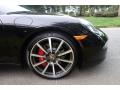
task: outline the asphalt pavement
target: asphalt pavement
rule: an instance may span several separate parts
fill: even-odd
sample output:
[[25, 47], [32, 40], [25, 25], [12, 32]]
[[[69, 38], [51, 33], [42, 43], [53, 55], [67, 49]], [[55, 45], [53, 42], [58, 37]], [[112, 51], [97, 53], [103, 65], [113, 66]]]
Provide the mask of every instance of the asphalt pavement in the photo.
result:
[[120, 84], [120, 28], [102, 28], [102, 29], [108, 36], [109, 37], [108, 46], [107, 56], [105, 60], [96, 65], [97, 64], [90, 66], [89, 65], [80, 69], [76, 68], [75, 69], [70, 75], [64, 78], [56, 80], [48, 80], [40, 77], [33, 73], [28, 69], [24, 69], [19, 66], [15, 65], [0, 65], [0, 84], [2, 85], [6, 84], [4, 85], [45, 85], [43, 84], [58, 85], [56, 84], [62, 85], [67, 84], [72, 85], [77, 84], [82, 85], [86, 85], [91, 84], [89, 85], [96, 84], [104, 85], [109, 84]]

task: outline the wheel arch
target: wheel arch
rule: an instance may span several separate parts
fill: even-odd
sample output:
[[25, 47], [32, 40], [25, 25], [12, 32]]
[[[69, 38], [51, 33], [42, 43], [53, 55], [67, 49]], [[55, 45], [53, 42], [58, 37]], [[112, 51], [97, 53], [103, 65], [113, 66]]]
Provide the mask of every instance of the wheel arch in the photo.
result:
[[77, 56], [79, 57], [77, 58], [82, 60], [77, 60], [79, 61], [77, 62], [81, 64], [83, 60], [82, 53], [82, 46], [83, 48], [82, 43], [76, 41], [73, 37], [73, 33], [69, 30], [65, 28], [61, 27], [44, 27], [40, 28], [37, 28], [36, 31], [28, 36], [23, 43], [23, 44], [20, 51], [21, 63], [23, 66], [23, 67], [28, 64], [26, 64], [25, 55], [24, 57], [26, 49], [31, 40], [37, 36], [38, 35], [43, 34], [41, 33], [51, 32], [55, 32], [63, 34], [68, 36], [72, 39], [74, 40], [76, 47], [78, 51], [77, 52], [81, 54], [81, 57]]

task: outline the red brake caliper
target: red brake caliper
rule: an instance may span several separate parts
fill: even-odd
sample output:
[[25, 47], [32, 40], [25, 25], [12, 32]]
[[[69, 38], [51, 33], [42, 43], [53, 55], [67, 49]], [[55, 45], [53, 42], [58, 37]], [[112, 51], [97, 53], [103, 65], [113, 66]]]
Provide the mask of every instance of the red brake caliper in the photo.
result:
[[[45, 55], [45, 54], [40, 48], [38, 51], [38, 55], [42, 55], [41, 56]], [[41, 62], [45, 60], [43, 57], [39, 57], [38, 60]], [[48, 62], [46, 62], [41, 65], [44, 67], [46, 67], [47, 63]]]

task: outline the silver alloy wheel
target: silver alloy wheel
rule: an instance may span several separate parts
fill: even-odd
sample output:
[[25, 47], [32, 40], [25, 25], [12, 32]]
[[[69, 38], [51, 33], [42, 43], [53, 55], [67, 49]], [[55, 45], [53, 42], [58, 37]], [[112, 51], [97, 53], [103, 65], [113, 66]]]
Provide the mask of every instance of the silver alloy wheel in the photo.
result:
[[[65, 41], [62, 39], [55, 37], [47, 37], [49, 38], [44, 38], [39, 41], [36, 43], [35, 43], [30, 52], [30, 62], [34, 70], [38, 72], [39, 74], [49, 78], [58, 78], [63, 76], [70, 72], [72, 68], [74, 61], [74, 55], [73, 50], [69, 44]], [[39, 48], [42, 52], [42, 55], [37, 53], [38, 51]], [[40, 61], [39, 59], [40, 57]]]

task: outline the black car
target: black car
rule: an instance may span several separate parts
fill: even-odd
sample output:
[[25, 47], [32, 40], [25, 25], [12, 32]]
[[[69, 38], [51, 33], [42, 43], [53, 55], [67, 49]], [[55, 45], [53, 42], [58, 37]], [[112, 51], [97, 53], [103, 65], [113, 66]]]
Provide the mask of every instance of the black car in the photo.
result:
[[37, 74], [45, 78], [54, 79], [60, 78], [65, 76], [69, 74], [77, 63], [80, 65], [86, 60], [88, 60], [92, 62], [94, 60], [100, 60], [105, 58], [105, 54], [107, 49], [106, 45], [107, 39], [108, 41], [106, 34], [99, 29], [95, 28], [91, 23], [85, 20], [72, 17], [65, 15], [59, 15], [43, 14], [37, 13], [33, 11], [28, 10], [20, 6], [0, 6], [0, 57], [1, 57], [0, 61], [3, 63], [12, 63], [28, 65], [30, 69], [36, 73]]

